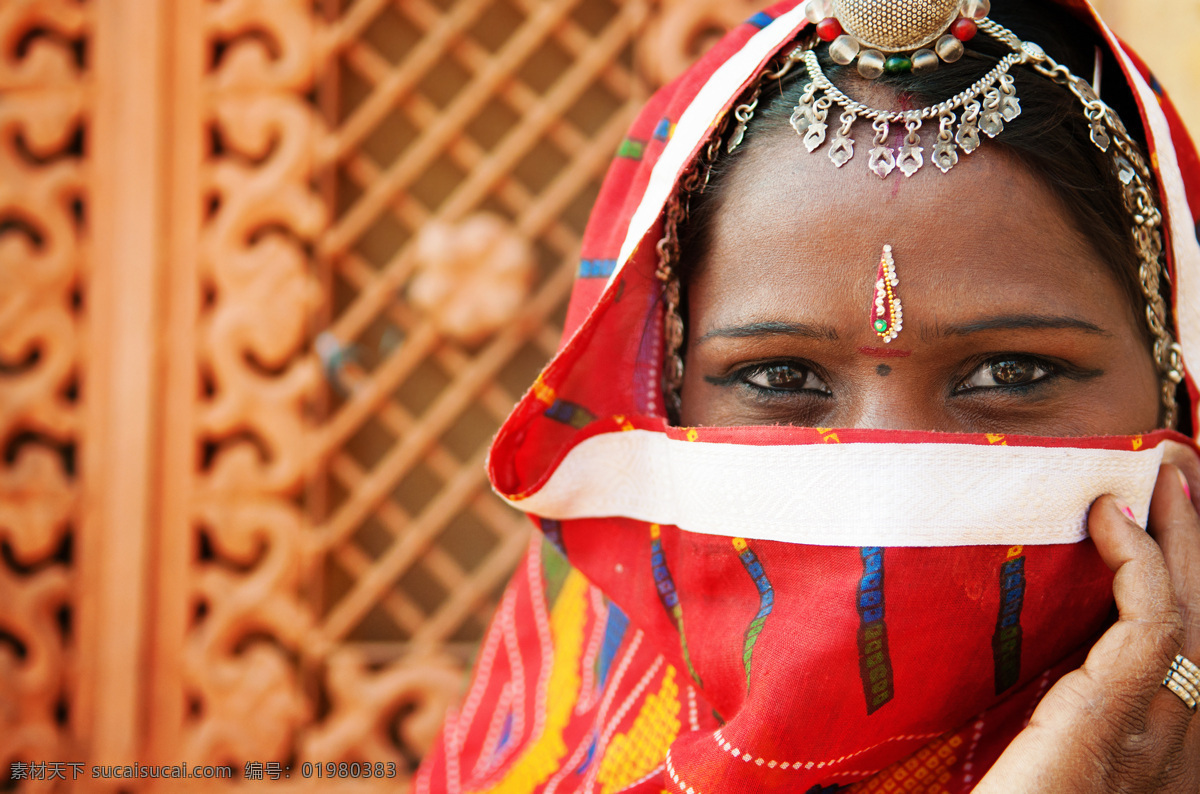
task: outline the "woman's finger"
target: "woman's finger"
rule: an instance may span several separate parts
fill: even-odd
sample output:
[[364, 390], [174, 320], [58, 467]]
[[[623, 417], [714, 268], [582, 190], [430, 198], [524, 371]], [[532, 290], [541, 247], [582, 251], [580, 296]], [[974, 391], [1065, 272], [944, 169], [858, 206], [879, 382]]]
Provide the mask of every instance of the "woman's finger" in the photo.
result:
[[1103, 560], [1115, 573], [1113, 589], [1119, 615], [1118, 620], [1093, 648], [1084, 665], [1085, 671], [1106, 681], [1124, 697], [1134, 697], [1145, 707], [1156, 694], [1168, 666], [1180, 649], [1184, 638], [1183, 625], [1163, 553], [1153, 539], [1134, 521], [1129, 509], [1110, 496], [1104, 496], [1095, 503], [1089, 516], [1089, 531]]
[[1148, 530], [1163, 551], [1166, 567], [1174, 590], [1184, 629], [1184, 655], [1200, 654], [1200, 583], [1200, 518], [1192, 504], [1190, 488], [1179, 468], [1165, 463], [1161, 468], [1150, 509]]
[[1189, 484], [1190, 495], [1193, 506], [1200, 510], [1200, 457], [1194, 448], [1175, 441], [1168, 441], [1163, 444], [1164, 454], [1163, 463], [1168, 463], [1180, 469], [1184, 474]]
[[[1165, 463], [1161, 468], [1150, 509], [1149, 530], [1162, 549], [1183, 628], [1183, 635], [1180, 653], [1190, 660], [1200, 659], [1200, 519], [1191, 500], [1190, 487], [1180, 468]], [[1151, 704], [1148, 716], [1149, 730], [1166, 742], [1176, 741], [1185, 745], [1185, 762], [1200, 770], [1200, 721], [1184, 701], [1166, 687], [1162, 687]]]

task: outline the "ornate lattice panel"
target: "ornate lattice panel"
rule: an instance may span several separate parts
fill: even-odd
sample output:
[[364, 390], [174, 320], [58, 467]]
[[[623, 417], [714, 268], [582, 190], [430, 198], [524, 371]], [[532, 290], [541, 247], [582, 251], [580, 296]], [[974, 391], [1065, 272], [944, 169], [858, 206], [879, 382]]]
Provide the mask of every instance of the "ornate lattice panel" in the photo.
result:
[[9, 776], [10, 763], [35, 758], [56, 763], [71, 760], [73, 622], [77, 597], [72, 550], [79, 507], [76, 461], [80, 445], [80, 338], [85, 297], [82, 285], [88, 197], [85, 188], [87, 113], [85, 102], [89, 4], [67, 0], [11, 0], [0, 5], [0, 463], [0, 782]]
[[187, 3], [204, 43], [193, 65], [199, 109], [176, 117], [198, 144], [199, 160], [176, 157], [177, 181], [202, 192], [202, 216], [177, 223], [171, 312], [189, 313], [195, 330], [176, 339], [173, 373], [167, 379], [168, 400], [191, 403], [167, 432], [192, 447], [191, 459], [166, 466], [165, 529], [159, 585], [165, 604], [154, 641], [160, 647], [158, 762], [175, 756], [270, 776], [269, 761], [291, 767], [293, 784], [304, 762], [391, 762], [403, 780], [432, 740], [447, 707], [459, 696], [471, 656], [503, 584], [528, 541], [528, 523], [489, 493], [483, 469], [487, 441], [556, 345], [587, 210], [647, 81], [634, 71], [634, 40], [648, 13], [647, 4], [529, 0], [286, 2]]
[[[329, 292], [328, 321], [315, 343], [333, 388], [314, 453], [325, 469], [308, 493], [322, 560], [319, 615], [306, 650], [315, 669], [325, 669], [330, 711], [308, 736], [318, 746], [343, 731], [332, 752], [368, 747], [410, 763], [426, 748], [445, 706], [459, 693], [467, 664], [505, 581], [528, 541], [528, 524], [491, 495], [482, 469], [488, 441], [514, 402], [556, 347], [586, 215], [604, 170], [646, 86], [633, 70], [635, 37], [649, 12], [645, 3], [497, 0], [455, 2], [358, 0], [337, 15], [324, 107], [331, 130], [319, 152], [334, 215], [315, 248]], [[392, 742], [378, 727], [393, 725]]]

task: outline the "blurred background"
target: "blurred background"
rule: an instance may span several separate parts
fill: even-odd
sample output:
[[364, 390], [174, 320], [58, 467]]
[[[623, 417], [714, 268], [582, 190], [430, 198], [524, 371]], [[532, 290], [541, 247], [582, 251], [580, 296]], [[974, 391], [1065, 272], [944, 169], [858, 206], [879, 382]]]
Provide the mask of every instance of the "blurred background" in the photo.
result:
[[[483, 470], [487, 441], [556, 347], [586, 218], [605, 169], [639, 103], [758, 5], [738, 0], [0, 0], [0, 698], [0, 791], [150, 791], [153, 781], [118, 781], [14, 779], [14, 763], [231, 764], [234, 779], [191, 784], [212, 791], [256, 786], [244, 774], [292, 767], [276, 788], [335, 788], [296, 773], [303, 762], [394, 762], [395, 779], [341, 782], [336, 788], [400, 790], [463, 689], [477, 642], [529, 534], [529, 524], [490, 493]], [[1200, 0], [1102, 0], [1100, 10], [1156, 71], [1194, 129], [1200, 129]]]

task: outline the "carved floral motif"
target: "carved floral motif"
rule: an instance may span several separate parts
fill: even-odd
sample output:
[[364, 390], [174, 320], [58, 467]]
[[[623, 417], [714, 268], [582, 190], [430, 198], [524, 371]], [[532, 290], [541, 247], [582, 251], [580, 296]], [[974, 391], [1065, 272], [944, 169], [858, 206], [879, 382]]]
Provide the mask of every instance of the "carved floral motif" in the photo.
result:
[[479, 212], [457, 224], [430, 222], [423, 227], [416, 243], [417, 271], [409, 285], [408, 298], [413, 305], [427, 313], [442, 333], [469, 345], [479, 343], [518, 314], [529, 294], [534, 274], [535, 260], [531, 245], [504, 220], [494, 215]]

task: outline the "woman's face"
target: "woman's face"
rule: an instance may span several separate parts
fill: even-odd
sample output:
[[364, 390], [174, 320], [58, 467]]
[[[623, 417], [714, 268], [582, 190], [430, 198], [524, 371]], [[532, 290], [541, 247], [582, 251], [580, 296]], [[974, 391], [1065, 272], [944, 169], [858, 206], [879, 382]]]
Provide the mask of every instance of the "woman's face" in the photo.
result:
[[[775, 133], [738, 154], [744, 159], [725, 177], [708, 244], [688, 285], [689, 326], [681, 418], [684, 425], [798, 425], [1055, 435], [1134, 434], [1158, 426], [1158, 379], [1138, 316], [1086, 237], [1078, 232], [1052, 192], [998, 147], [980, 148], [945, 175], [928, 165], [911, 178], [877, 179], [856, 159], [839, 170], [820, 152], [809, 154], [797, 136]], [[884, 244], [892, 245], [904, 321], [898, 337], [885, 345], [870, 322], [877, 271]]]

